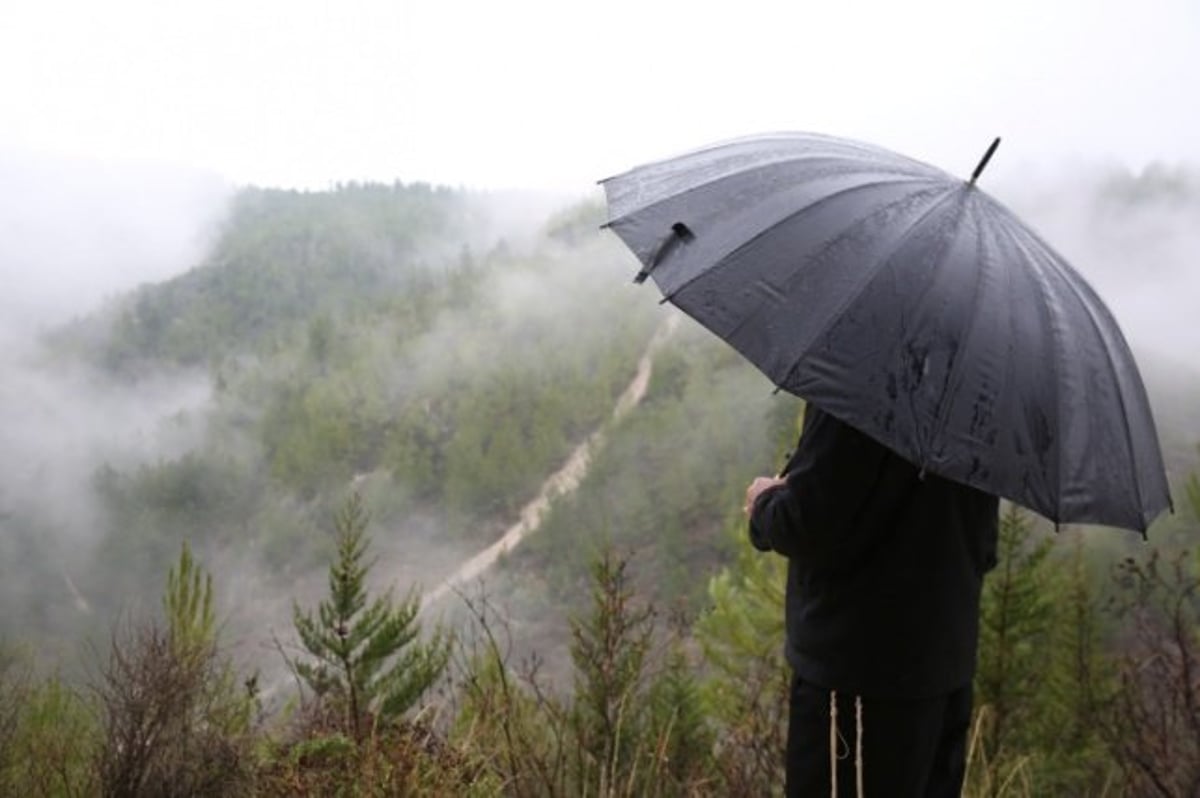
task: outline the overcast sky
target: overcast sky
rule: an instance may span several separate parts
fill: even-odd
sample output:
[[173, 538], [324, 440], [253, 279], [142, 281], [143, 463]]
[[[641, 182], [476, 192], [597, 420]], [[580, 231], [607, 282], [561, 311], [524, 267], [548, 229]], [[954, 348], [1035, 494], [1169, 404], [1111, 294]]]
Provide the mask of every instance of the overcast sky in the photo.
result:
[[567, 0], [204, 0], [198, 3], [151, 0], [10, 0], [0, 12], [0, 152], [147, 160], [210, 170], [237, 184], [322, 187], [340, 179], [421, 180], [480, 188], [525, 187], [587, 191], [595, 180], [639, 163], [732, 136], [781, 129], [821, 131], [875, 141], [966, 175], [994, 134], [1006, 137], [996, 172], [1081, 160], [1117, 161], [1138, 167], [1151, 160], [1200, 161], [1200, 3], [1195, 0], [1008, 0], [1000, 1], [942, 0], [669, 2], [630, 0], [578, 3]]

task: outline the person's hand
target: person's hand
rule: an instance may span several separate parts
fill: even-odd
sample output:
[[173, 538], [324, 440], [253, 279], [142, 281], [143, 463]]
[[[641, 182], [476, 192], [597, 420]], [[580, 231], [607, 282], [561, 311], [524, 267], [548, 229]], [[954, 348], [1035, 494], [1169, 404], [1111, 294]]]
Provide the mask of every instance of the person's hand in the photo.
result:
[[751, 512], [757, 499], [763, 492], [773, 489], [785, 484], [786, 480], [782, 477], [769, 477], [761, 476], [754, 479], [747, 489], [745, 499], [743, 510], [747, 517]]

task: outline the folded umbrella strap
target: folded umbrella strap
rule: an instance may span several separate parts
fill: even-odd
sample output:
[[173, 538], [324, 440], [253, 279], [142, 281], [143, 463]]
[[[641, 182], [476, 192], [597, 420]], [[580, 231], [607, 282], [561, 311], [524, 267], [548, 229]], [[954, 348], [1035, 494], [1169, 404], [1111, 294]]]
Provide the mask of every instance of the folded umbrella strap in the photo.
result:
[[676, 222], [671, 226], [671, 230], [659, 245], [649, 264], [635, 275], [634, 283], [639, 284], [643, 283], [649, 275], [649, 273], [673, 251], [678, 244], [693, 240], [695, 236], [691, 230], [682, 222]]

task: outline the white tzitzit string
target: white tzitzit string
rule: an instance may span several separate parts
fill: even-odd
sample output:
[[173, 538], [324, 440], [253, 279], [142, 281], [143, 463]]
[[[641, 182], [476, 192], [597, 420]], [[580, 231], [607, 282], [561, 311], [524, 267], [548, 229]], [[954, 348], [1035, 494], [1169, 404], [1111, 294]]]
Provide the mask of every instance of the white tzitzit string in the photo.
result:
[[[830, 757], [831, 779], [831, 798], [838, 798], [837, 780], [838, 760], [843, 757], [838, 756], [839, 744], [843, 742], [837, 726], [837, 690], [830, 690]], [[861, 695], [855, 695], [856, 734], [855, 739], [855, 759], [856, 795], [860, 798], [865, 797], [864, 780], [863, 737], [864, 728], [862, 699]]]
[[864, 785], [863, 744], [863, 711], [861, 695], [856, 695], [855, 703], [856, 715], [856, 793], [859, 798], [864, 798], [865, 794]]
[[837, 694], [836, 690], [832, 690], [830, 694], [830, 757], [831, 779], [831, 798], [837, 798], [838, 791], [837, 786], [837, 744], [838, 740], [837, 719]]

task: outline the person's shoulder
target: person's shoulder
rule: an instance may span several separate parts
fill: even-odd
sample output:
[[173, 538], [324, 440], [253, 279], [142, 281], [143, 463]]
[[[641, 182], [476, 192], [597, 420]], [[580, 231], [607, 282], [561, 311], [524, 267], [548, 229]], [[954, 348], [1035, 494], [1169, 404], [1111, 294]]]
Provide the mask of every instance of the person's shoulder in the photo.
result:
[[802, 429], [806, 433], [811, 430], [838, 431], [849, 426], [833, 415], [827, 412], [816, 405], [806, 402], [804, 413]]
[[801, 448], [822, 456], [835, 456], [842, 460], [852, 461], [865, 468], [873, 468], [882, 460], [894, 454], [890, 449], [854, 426], [815, 406], [810, 406], [806, 410], [805, 421], [801, 438]]
[[804, 429], [806, 434], [811, 431], [815, 435], [819, 435], [831, 441], [837, 441], [841, 443], [852, 443], [860, 447], [874, 447], [885, 448], [873, 438], [851, 424], [844, 421], [836, 416], [813, 405], [808, 405], [805, 410]]

